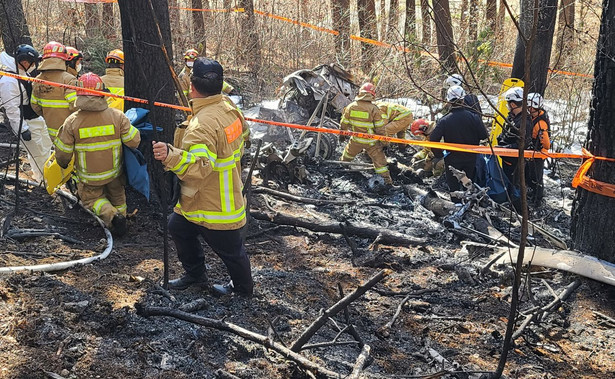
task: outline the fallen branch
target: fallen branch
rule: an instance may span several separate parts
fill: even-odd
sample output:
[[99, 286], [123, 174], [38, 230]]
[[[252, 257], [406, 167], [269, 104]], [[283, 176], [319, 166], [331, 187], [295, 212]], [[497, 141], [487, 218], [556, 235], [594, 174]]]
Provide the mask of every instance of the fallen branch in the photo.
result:
[[348, 199], [346, 200], [315, 199], [311, 198], [303, 197], [265, 187], [258, 186], [251, 189], [255, 193], [265, 193], [270, 195], [288, 200], [309, 204], [318, 205], [322, 205], [331, 204], [338, 205], [353, 204], [357, 202], [357, 200]]
[[607, 323], [611, 325], [608, 326], [615, 327], [615, 319], [612, 318], [600, 312], [596, 311], [592, 311], [595, 315], [605, 320], [603, 323]]
[[83, 244], [83, 242], [73, 238], [69, 237], [57, 232], [52, 232], [47, 230], [41, 229], [11, 229], [6, 233], [6, 237], [13, 239], [18, 240], [37, 237], [45, 237], [49, 236], [56, 237], [67, 242], [75, 244]]
[[[250, 213], [255, 219], [267, 221], [280, 225], [288, 225], [308, 229], [317, 232], [343, 234], [343, 230], [337, 221], [327, 222], [307, 219], [293, 216], [279, 212], [268, 213], [256, 210], [251, 210]], [[360, 226], [347, 223], [344, 228], [348, 234], [362, 237], [376, 239], [378, 235], [382, 235], [381, 242], [384, 243], [402, 245], [417, 245], [424, 244], [427, 240], [420, 238], [414, 238], [401, 233], [382, 229], [374, 225], [366, 225]]]
[[298, 352], [323, 325], [328, 321], [329, 317], [332, 317], [344, 309], [352, 302], [360, 297], [372, 287], [389, 274], [386, 272], [388, 271], [382, 270], [374, 276], [367, 282], [359, 287], [354, 291], [346, 296], [331, 307], [323, 312], [321, 316], [312, 323], [291, 346], [290, 349], [295, 352]]
[[389, 331], [401, 313], [403, 307], [411, 298], [413, 294], [409, 294], [401, 301], [396, 310], [396, 311], [391, 320], [380, 329], [379, 332], [382, 336], [387, 337], [390, 335]]
[[366, 361], [369, 356], [371, 349], [370, 345], [364, 344], [363, 348], [354, 365], [352, 373], [346, 378], [349, 379], [359, 379], [362, 370], [365, 365]]
[[360, 344], [359, 341], [331, 341], [327, 342], [317, 343], [311, 344], [307, 344], [302, 347], [301, 350], [307, 350], [311, 349], [328, 347], [335, 346], [340, 346], [351, 345]]
[[262, 345], [295, 362], [302, 367], [306, 369], [330, 378], [341, 378], [340, 374], [329, 370], [311, 361], [299, 354], [285, 347], [279, 343], [270, 341], [268, 337], [251, 331], [234, 324], [221, 320], [216, 320], [169, 308], [159, 307], [144, 307], [140, 304], [137, 304], [137, 313], [143, 317], [158, 316], [165, 316], [172, 317], [206, 327], [224, 331], [237, 335], [245, 339]]
[[576, 280], [569, 285], [551, 302], [543, 307], [528, 315], [526, 317], [519, 327], [515, 332], [512, 337], [513, 341], [519, 337], [523, 332], [528, 325], [533, 321], [539, 318], [544, 320], [545, 315], [551, 312], [570, 296], [578, 287], [582, 284], [580, 280]]

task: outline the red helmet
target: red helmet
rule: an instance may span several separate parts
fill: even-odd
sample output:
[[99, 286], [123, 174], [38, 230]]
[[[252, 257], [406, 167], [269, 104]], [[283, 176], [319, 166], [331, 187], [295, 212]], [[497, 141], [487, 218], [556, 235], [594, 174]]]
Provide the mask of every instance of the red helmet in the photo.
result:
[[55, 58], [59, 58], [66, 61], [68, 58], [66, 47], [62, 44], [58, 42], [52, 41], [45, 45], [43, 52], [43, 59], [55, 57]]
[[429, 122], [427, 120], [423, 119], [416, 119], [411, 125], [411, 132], [414, 136], [415, 135], [425, 134], [425, 132], [429, 126]]
[[193, 49], [188, 49], [184, 54], [184, 60], [195, 60], [198, 56], [199, 55], [197, 50]]
[[373, 83], [367, 82], [368, 83], [364, 83], [359, 90], [367, 92], [373, 95], [374, 96], [376, 96], [375, 87]]
[[75, 48], [70, 46], [66, 46], [66, 50], [67, 56], [68, 56], [67, 61], [71, 61], [77, 59], [83, 59], [83, 55], [80, 51]]
[[[105, 89], [104, 83], [101, 78], [97, 75], [93, 73], [89, 72], [84, 74], [85, 75], [80, 76], [77, 82], [77, 86], [88, 89], [101, 91]], [[79, 91], [79, 90], [75, 93], [78, 95], [101, 96], [99, 95], [84, 91]]]

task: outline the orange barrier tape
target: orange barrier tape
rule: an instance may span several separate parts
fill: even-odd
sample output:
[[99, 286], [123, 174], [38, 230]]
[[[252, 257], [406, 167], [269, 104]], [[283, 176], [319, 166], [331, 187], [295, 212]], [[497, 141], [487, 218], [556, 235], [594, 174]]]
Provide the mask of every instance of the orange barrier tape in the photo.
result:
[[[241, 8], [219, 9], [197, 9], [193, 8], [177, 7], [168, 7], [171, 9], [176, 9], [189, 11], [198, 12], [209, 12], [224, 13], [228, 13], [232, 12], [239, 13], [245, 12], [245, 8]], [[71, 0], [66, 0], [69, 1]]]
[[[291, 128], [308, 131], [319, 132], [377, 140], [387, 142], [413, 145], [438, 149], [471, 153], [512, 157], [518, 157], [519, 153], [517, 149], [438, 142], [413, 140], [409, 140], [392, 137], [342, 130], [316, 127], [296, 124], [292, 124], [245, 117], [247, 121]], [[541, 159], [550, 158], [564, 158], [587, 159], [581, 166], [574, 177], [572, 184], [574, 188], [578, 186], [592, 192], [611, 197], [615, 197], [615, 185], [594, 180], [585, 175], [595, 160], [615, 162], [615, 158], [599, 157], [593, 155], [584, 148], [581, 154], [574, 154], [550, 152], [546, 153], [526, 149], [522, 155], [526, 158], [537, 158]], [[96, 95], [123, 99], [129, 101], [145, 104], [149, 104], [148, 100], [127, 96], [116, 95], [108, 92], [86, 89], [81, 87], [63, 84], [11, 73], [0, 70], [0, 76], [5, 76], [20, 80], [24, 80], [59, 87], [83, 91]], [[153, 102], [154, 106], [163, 107], [191, 112], [191, 108], [177, 105], [159, 102]]]

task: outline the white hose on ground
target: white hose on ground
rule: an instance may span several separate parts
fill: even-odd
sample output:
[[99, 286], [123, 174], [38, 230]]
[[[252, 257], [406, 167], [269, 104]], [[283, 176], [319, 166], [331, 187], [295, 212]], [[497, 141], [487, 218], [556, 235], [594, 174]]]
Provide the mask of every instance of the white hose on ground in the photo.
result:
[[[26, 266], [18, 266], [0, 267], [0, 275], [14, 273], [20, 271], [42, 271], [46, 272], [57, 271], [67, 269], [80, 264], [87, 264], [98, 260], [102, 260], [109, 256], [113, 247], [113, 238], [110, 231], [107, 229], [102, 220], [93, 213], [85, 208], [79, 203], [77, 198], [70, 194], [60, 190], [59, 189], [56, 193], [78, 204], [87, 212], [96, 219], [105, 232], [107, 243], [105, 250], [100, 254], [95, 256], [69, 261], [45, 264]], [[38, 187], [38, 183], [19, 178], [20, 182]], [[15, 175], [5, 175], [9, 179], [15, 180]], [[0, 178], [5, 177], [4, 173], [0, 173]]]

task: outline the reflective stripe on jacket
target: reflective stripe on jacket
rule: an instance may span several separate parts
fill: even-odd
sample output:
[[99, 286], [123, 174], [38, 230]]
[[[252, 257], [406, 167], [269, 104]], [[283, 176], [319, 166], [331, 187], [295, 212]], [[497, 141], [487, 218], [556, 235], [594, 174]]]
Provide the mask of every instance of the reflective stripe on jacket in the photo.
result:
[[[49, 134], [52, 140], [55, 139], [59, 128], [70, 114], [75, 110], [74, 103], [76, 98], [76, 94], [75, 90], [52, 86], [47, 84], [33, 83], [33, 89], [30, 101], [31, 106], [34, 111], [45, 119]], [[67, 72], [65, 62], [59, 58], [46, 58], [41, 64], [39, 68], [41, 72], [36, 78], [40, 79], [63, 84], [76, 86], [76, 78]]]
[[61, 167], [67, 165], [74, 152], [76, 173], [80, 181], [89, 185], [105, 185], [121, 174], [123, 168], [122, 163], [122, 144], [135, 149], [140, 143], [140, 133], [135, 127], [131, 125], [127, 117], [117, 109], [109, 108], [105, 99], [97, 96], [78, 96], [76, 102], [77, 111], [68, 117], [58, 132], [58, 136], [54, 142], [56, 150], [56, 158]]
[[193, 116], [186, 128], [176, 128], [174, 146], [170, 146], [168, 157], [164, 160], [165, 169], [174, 172], [180, 180], [181, 194], [175, 212], [182, 215], [189, 221], [214, 230], [233, 230], [242, 227], [246, 221], [244, 198], [241, 192], [242, 188], [240, 161], [243, 147], [243, 117], [234, 106], [228, 103], [222, 94], [190, 100]]
[[379, 108], [385, 121], [385, 133], [390, 136], [394, 135], [403, 130], [405, 130], [409, 127], [413, 120], [413, 115], [410, 109], [399, 104], [384, 102], [377, 102], [376, 104]]
[[[124, 87], [124, 71], [120, 68], [106, 68], [106, 74], [103, 76], [101, 78], [107, 89], [112, 93], [118, 95], [124, 96], [125, 92]], [[110, 97], [106, 97], [109, 107], [113, 108], [118, 109], [123, 112], [124, 110], [124, 100]]]
[[[384, 121], [380, 110], [376, 105], [372, 103], [374, 96], [361, 90], [359, 94], [344, 110], [340, 123], [341, 130], [350, 130], [357, 132], [384, 135]], [[353, 136], [350, 139], [363, 144], [374, 145], [377, 141]]]

